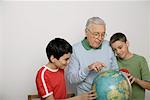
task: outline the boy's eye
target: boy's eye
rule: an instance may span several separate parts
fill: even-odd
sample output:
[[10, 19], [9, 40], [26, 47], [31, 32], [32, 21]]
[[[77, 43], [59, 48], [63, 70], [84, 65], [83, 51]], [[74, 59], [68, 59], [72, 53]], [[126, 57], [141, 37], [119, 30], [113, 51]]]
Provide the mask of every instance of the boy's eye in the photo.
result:
[[118, 49], [122, 49], [122, 46], [121, 46], [119, 47], [118, 48]]
[[117, 49], [113, 49], [112, 47], [113, 52], [117, 51], [115, 50]]
[[116, 52], [116, 49], [114, 49], [113, 52]]
[[66, 61], [70, 59], [68, 58], [65, 59]]

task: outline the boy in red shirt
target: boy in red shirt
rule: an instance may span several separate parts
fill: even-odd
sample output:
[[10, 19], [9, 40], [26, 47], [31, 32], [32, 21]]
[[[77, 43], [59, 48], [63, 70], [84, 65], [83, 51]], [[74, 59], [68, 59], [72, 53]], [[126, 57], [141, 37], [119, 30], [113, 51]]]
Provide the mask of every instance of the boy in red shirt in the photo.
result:
[[[48, 64], [44, 65], [38, 70], [36, 78], [36, 84], [39, 96], [43, 99], [46, 100], [59, 100], [66, 99], [66, 85], [64, 75], [64, 70], [67, 65], [69, 62], [70, 57], [72, 53], [72, 46], [65, 40], [60, 38], [56, 38], [49, 42], [49, 43], [46, 48], [46, 50], [47, 56], [49, 60]], [[73, 97], [71, 98], [67, 98], [70, 100], [87, 100], [85, 99], [91, 100], [96, 99], [96, 95], [95, 92], [91, 91], [92, 92], [81, 94], [83, 95]]]

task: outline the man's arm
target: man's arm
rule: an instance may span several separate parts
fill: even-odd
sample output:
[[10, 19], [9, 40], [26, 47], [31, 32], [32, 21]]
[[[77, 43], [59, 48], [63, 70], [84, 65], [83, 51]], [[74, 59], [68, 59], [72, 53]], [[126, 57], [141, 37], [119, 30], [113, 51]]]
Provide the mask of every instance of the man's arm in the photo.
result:
[[71, 56], [70, 62], [67, 69], [66, 74], [67, 72], [66, 78], [67, 76], [67, 81], [68, 79], [70, 83], [79, 83], [83, 81], [87, 76], [89, 72], [88, 66], [84, 68], [81, 68], [79, 61], [79, 60], [76, 55], [74, 51], [73, 54]]
[[94, 71], [98, 72], [104, 67], [105, 67], [107, 66], [103, 63], [96, 61], [86, 67], [82, 68], [80, 66], [79, 62], [77, 58], [73, 53], [71, 59], [71, 60], [68, 66], [67, 74], [67, 78], [70, 82], [71, 83], [77, 83], [82, 81], [87, 77], [89, 72], [94, 70]]

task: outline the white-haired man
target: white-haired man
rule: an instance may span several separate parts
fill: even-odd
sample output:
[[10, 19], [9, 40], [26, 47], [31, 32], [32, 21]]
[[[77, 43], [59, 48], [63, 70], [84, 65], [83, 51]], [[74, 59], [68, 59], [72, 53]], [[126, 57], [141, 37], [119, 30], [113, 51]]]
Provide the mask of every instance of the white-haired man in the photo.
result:
[[106, 33], [105, 34], [106, 29], [106, 25], [104, 21], [101, 18], [97, 17], [93, 17], [89, 19], [88, 19], [85, 30], [85, 38], [81, 41], [80, 42], [73, 45], [73, 53], [71, 57], [70, 62], [68, 66], [67, 73], [67, 79], [71, 84], [73, 83], [77, 84], [77, 95], [87, 92], [91, 90], [92, 83], [94, 79], [98, 74], [100, 72], [105, 71], [111, 69], [118, 69], [117, 61], [111, 48], [108, 41], [104, 40]]

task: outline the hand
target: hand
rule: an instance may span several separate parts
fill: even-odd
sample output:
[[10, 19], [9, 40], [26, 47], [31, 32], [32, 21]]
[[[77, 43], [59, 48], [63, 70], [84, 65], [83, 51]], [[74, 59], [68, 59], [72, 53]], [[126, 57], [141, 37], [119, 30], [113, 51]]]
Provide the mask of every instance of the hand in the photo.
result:
[[133, 82], [135, 82], [136, 78], [131, 75], [127, 69], [120, 69], [119, 71], [123, 72], [127, 77], [132, 85]]
[[135, 82], [136, 78], [134, 77], [130, 74], [126, 74], [131, 84]]
[[81, 96], [81, 100], [95, 100], [96, 98], [96, 93], [93, 89], [92, 91], [79, 95]]
[[106, 65], [100, 62], [96, 62], [88, 66], [89, 70], [96, 70], [94, 71], [99, 72], [102, 68], [106, 66]]
[[80, 94], [82, 95], [74, 96], [75, 97], [64, 99], [67, 100], [95, 100], [96, 98], [96, 93], [93, 89], [92, 91], [86, 93]]

